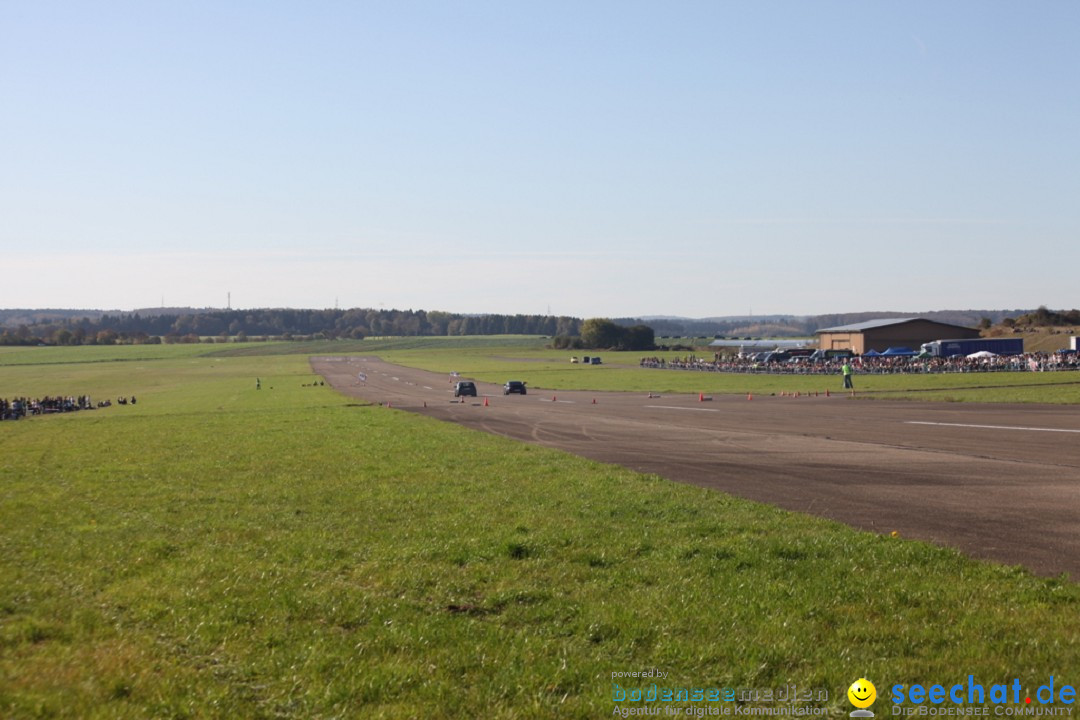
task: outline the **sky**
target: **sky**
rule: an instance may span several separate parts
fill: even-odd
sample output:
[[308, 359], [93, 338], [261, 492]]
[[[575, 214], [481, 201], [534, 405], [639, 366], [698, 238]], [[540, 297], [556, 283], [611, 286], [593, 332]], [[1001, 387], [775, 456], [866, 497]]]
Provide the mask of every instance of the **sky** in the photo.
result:
[[605, 317], [758, 315], [1080, 306], [1080, 2], [919, 1], [906, 2], [640, 1], [461, 2], [216, 0], [83, 2], [0, 0], [0, 308], [358, 307]]

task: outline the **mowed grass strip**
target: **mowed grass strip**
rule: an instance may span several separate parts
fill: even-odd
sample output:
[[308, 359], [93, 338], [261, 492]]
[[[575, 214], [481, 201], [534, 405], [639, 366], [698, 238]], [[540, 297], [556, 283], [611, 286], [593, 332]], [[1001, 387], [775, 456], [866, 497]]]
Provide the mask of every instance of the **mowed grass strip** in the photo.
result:
[[107, 345], [60, 347], [28, 347], [14, 346], [0, 347], [0, 366], [17, 365], [76, 364], [102, 362], [153, 360], [200, 356], [215, 349], [213, 345], [189, 344], [145, 344], [143, 345]]
[[[900, 682], [1016, 677], [1040, 683], [1080, 666], [1080, 590], [1065, 579], [1039, 579], [1021, 570], [972, 561], [948, 549], [880, 536], [391, 410], [352, 403], [313, 383], [305, 358], [162, 360], [156, 377], [133, 375], [119, 362], [114, 380], [147, 398], [136, 406], [0, 424], [0, 717], [502, 717], [593, 717], [611, 714], [611, 672], [657, 667], [670, 673], [670, 685], [828, 688], [835, 715], [850, 711], [842, 692], [856, 676]], [[63, 369], [42, 366], [43, 384], [64, 385]]]

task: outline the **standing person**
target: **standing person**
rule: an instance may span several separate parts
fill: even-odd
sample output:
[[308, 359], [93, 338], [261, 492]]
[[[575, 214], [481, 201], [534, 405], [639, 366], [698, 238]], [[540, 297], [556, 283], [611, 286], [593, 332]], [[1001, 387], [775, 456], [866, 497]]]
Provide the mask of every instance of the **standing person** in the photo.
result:
[[261, 380], [258, 378], [256, 378], [256, 388], [257, 390], [261, 389]]
[[842, 366], [841, 370], [843, 377], [843, 385], [844, 389], [853, 389], [852, 375], [853, 369], [849, 359], [845, 359], [844, 363]]

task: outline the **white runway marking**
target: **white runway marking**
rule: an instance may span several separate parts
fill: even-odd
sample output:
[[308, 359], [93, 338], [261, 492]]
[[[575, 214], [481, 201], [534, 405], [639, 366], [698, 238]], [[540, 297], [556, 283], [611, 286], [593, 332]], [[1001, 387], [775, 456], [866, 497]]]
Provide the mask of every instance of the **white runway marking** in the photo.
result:
[[434, 389], [430, 386], [423, 385], [423, 389], [430, 390]]
[[1045, 428], [1018, 426], [999, 426], [972, 424], [948, 423], [921, 421], [904, 421], [908, 424], [913, 424], [939, 426], [964, 427], [971, 428], [1028, 431], [1072, 433], [1080, 433], [1080, 430], [1072, 429]]
[[684, 407], [674, 406], [647, 405], [646, 408], [692, 411], [707, 412], [720, 412], [716, 409]]

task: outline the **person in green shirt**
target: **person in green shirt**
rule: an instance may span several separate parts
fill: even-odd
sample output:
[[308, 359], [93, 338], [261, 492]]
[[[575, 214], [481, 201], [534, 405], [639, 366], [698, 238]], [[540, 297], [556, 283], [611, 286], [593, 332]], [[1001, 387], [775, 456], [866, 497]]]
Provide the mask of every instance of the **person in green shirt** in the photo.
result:
[[841, 370], [843, 375], [844, 389], [853, 389], [852, 375], [853, 369], [849, 360], [845, 360]]

